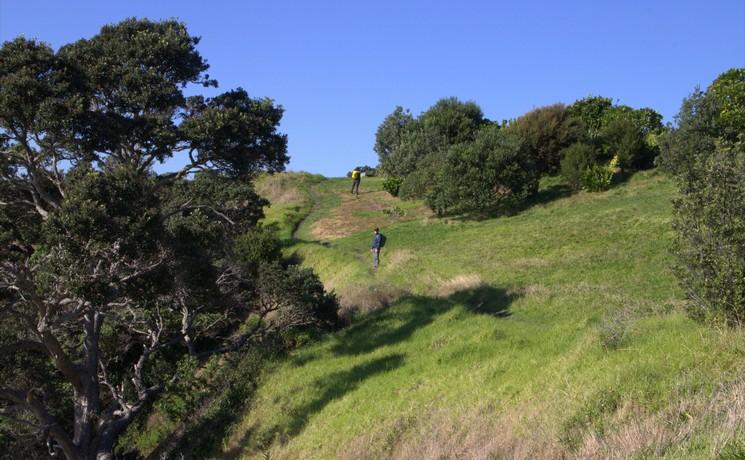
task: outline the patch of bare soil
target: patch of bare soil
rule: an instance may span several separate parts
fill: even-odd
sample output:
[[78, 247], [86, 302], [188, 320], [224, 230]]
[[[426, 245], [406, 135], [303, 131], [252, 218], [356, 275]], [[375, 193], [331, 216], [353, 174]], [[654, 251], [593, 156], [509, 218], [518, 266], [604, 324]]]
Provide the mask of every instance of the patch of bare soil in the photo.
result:
[[329, 215], [319, 220], [312, 225], [311, 232], [313, 236], [321, 240], [333, 240], [364, 231], [371, 231], [376, 227], [383, 227], [393, 223], [412, 220], [429, 215], [429, 211], [422, 206], [412, 209], [406, 209], [401, 216], [400, 201], [384, 191], [368, 191], [355, 195], [342, 193], [340, 205], [330, 211]]

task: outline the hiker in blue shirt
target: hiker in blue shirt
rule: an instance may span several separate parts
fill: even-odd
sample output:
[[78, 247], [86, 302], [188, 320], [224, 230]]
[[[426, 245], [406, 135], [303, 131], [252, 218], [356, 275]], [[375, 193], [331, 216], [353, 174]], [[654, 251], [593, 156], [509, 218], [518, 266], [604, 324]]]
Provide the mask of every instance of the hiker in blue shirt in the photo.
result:
[[385, 243], [385, 237], [380, 233], [379, 228], [375, 228], [371, 246], [371, 250], [373, 257], [373, 266], [374, 270], [377, 270], [379, 263], [380, 252]]

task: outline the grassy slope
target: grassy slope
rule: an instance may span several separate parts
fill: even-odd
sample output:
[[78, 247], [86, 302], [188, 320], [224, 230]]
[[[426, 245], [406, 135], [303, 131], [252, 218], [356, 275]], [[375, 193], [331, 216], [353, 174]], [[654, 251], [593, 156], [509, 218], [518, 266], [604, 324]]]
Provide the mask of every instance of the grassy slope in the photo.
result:
[[[325, 283], [339, 292], [347, 305], [370, 309], [389, 301], [392, 305], [356, 319], [352, 326], [302, 349], [267, 373], [256, 399], [225, 445], [226, 456], [253, 455], [270, 448], [273, 458], [486, 456], [487, 452], [499, 457], [649, 455], [708, 458], [723, 449], [741, 450], [745, 436], [745, 386], [737, 377], [745, 361], [745, 337], [738, 331], [721, 331], [692, 322], [681, 313], [682, 295], [669, 268], [671, 182], [659, 175], [647, 172], [606, 193], [573, 195], [535, 206], [515, 216], [481, 221], [446, 221], [426, 217], [418, 205], [404, 202], [410, 221], [398, 222], [379, 211], [343, 216], [350, 203], [344, 192], [348, 181], [330, 180], [311, 188], [316, 204], [288, 250], [318, 271]], [[369, 272], [369, 224], [378, 221], [388, 238], [380, 272]], [[331, 225], [348, 222], [348, 237], [312, 229], [325, 219]], [[380, 182], [365, 181], [372, 202]], [[334, 235], [329, 241], [317, 241], [314, 235]]]

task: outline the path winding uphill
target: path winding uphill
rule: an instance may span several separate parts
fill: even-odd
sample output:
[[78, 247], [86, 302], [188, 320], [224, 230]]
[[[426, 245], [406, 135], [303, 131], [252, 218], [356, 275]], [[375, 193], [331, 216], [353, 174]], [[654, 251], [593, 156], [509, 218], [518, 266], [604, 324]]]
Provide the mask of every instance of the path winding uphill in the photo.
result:
[[359, 195], [351, 194], [349, 180], [337, 179], [320, 183], [311, 190], [317, 204], [315, 209], [308, 218], [306, 224], [300, 228], [299, 235], [325, 241], [337, 239], [362, 232], [371, 232], [376, 226], [385, 227], [402, 222], [417, 220], [431, 216], [431, 212], [419, 202], [405, 202], [393, 197], [382, 189], [382, 178], [363, 178]]
[[[326, 285], [341, 296], [348, 315], [356, 315], [350, 327], [301, 348], [265, 374], [256, 397], [223, 445], [227, 456], [270, 454], [271, 458], [615, 458], [633, 457], [708, 458], [744, 451], [745, 434], [745, 337], [741, 331], [715, 330], [686, 318], [683, 297], [670, 270], [670, 204], [674, 186], [664, 177], [649, 171], [610, 191], [598, 194], [550, 195], [554, 198], [514, 216], [475, 221], [433, 219], [419, 202], [402, 202], [381, 192], [379, 179], [364, 181], [360, 198], [348, 196], [348, 180], [320, 180], [295, 189], [297, 204], [277, 206], [267, 218], [293, 224], [298, 229], [285, 250], [317, 271]], [[388, 238], [382, 267], [376, 274], [369, 271], [369, 230], [375, 226], [383, 227]], [[282, 210], [294, 209], [294, 218], [283, 221]], [[395, 208], [403, 210], [403, 217], [384, 212]]]

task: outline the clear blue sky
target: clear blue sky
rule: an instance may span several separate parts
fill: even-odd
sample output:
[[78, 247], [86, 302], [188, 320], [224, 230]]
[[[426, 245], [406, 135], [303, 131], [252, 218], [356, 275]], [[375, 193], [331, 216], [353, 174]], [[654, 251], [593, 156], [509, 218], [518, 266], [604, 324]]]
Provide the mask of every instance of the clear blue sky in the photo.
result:
[[732, 67], [745, 67], [745, 0], [684, 1], [438, 1], [434, 0], [316, 1], [204, 1], [180, 0], [76, 1], [0, 0], [0, 38], [4, 41], [21, 34], [48, 42], [54, 47], [96, 34], [101, 25], [133, 16], [154, 19], [179, 18], [193, 34], [203, 37], [198, 49], [211, 65], [210, 75], [220, 81], [220, 91], [242, 86], [254, 96], [268, 96], [286, 108], [281, 130], [289, 135], [290, 169], [317, 172], [330, 176], [342, 175], [356, 165], [378, 163], [372, 148], [377, 125], [399, 104], [418, 114], [444, 96], [476, 101], [489, 119], [499, 120], [517, 117], [532, 108], [556, 102], [568, 103], [588, 95], [606, 95], [633, 107], [651, 106], [671, 122], [682, 100], [697, 85], [706, 86], [720, 73]]

